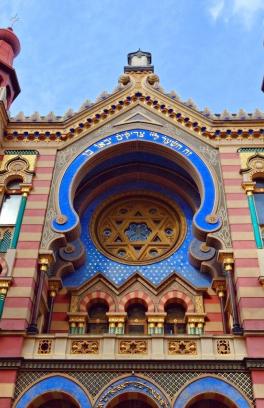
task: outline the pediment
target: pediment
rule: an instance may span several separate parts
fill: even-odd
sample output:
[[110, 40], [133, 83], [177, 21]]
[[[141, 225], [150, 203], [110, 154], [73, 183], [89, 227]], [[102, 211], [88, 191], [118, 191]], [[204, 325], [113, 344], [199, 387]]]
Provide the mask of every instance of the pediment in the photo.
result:
[[146, 113], [144, 113], [138, 112], [136, 109], [136, 111], [124, 118], [119, 122], [113, 125], [116, 127], [119, 126], [125, 126], [129, 124], [148, 124], [158, 126], [164, 126], [158, 119], [158, 117], [155, 121], [151, 116]]

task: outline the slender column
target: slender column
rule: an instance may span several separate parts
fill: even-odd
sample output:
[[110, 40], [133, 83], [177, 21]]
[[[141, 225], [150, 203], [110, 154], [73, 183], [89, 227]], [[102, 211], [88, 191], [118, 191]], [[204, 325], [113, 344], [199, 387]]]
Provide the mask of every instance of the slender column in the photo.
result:
[[226, 284], [225, 280], [214, 280], [212, 286], [212, 287], [216, 292], [218, 296], [220, 305], [222, 322], [223, 326], [223, 330], [224, 334], [227, 334], [227, 326], [225, 310], [225, 298], [226, 288]]
[[45, 254], [47, 255], [41, 255], [38, 262], [39, 264], [39, 278], [36, 297], [34, 302], [32, 315], [31, 320], [31, 322], [27, 329], [28, 334], [36, 334], [38, 333], [37, 322], [41, 302], [41, 298], [43, 290], [44, 283], [45, 277], [46, 274], [52, 258], [50, 254]]
[[106, 314], [108, 318], [109, 328], [109, 334], [113, 334], [122, 335], [125, 333], [125, 322], [127, 314], [128, 313], [120, 312], [107, 312]]
[[164, 323], [166, 315], [166, 313], [162, 312], [154, 312], [156, 313], [147, 312], [146, 314], [148, 322], [148, 334], [151, 335], [163, 335], [164, 333]]
[[255, 205], [254, 194], [253, 195], [254, 192], [255, 182], [245, 182], [244, 184], [243, 182], [243, 187], [247, 195], [248, 202], [253, 228], [255, 240], [258, 249], [262, 249], [263, 247], [263, 243], [260, 230], [257, 213]]
[[226, 277], [227, 285], [229, 292], [229, 296], [232, 316], [233, 318], [233, 325], [232, 330], [233, 334], [238, 335], [242, 335], [243, 333], [243, 329], [240, 324], [239, 319], [238, 310], [236, 300], [236, 295], [233, 277], [234, 262], [233, 253], [231, 252], [225, 252], [220, 250], [218, 256], [218, 261], [222, 261]]
[[13, 236], [10, 248], [14, 250], [17, 246], [18, 241], [22, 223], [24, 213], [27, 201], [27, 199], [30, 189], [30, 187], [22, 187], [22, 196], [19, 210], [16, 222]]
[[4, 278], [0, 279], [0, 320], [1, 320], [3, 312], [5, 299], [6, 297], [7, 292], [12, 280], [11, 276], [6, 278]]
[[53, 309], [54, 307], [55, 299], [59, 290], [61, 289], [62, 285], [61, 279], [57, 279], [55, 278], [49, 280], [49, 310], [48, 315], [46, 328], [46, 332], [49, 333], [51, 325], [52, 319]]

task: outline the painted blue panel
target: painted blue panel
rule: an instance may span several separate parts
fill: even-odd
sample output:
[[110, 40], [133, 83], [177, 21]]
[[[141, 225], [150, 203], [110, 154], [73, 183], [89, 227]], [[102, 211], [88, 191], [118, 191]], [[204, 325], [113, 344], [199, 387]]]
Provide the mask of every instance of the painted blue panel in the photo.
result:
[[[193, 238], [192, 231], [192, 223], [193, 213], [190, 207], [181, 197], [161, 186], [154, 183], [139, 181], [124, 184], [107, 191], [102, 194], [92, 202], [81, 217], [81, 239], [86, 249], [87, 258], [84, 264], [73, 273], [64, 277], [63, 282], [64, 286], [78, 286], [91, 278], [99, 272], [103, 274], [117, 285], [124, 283], [133, 273], [138, 272], [155, 285], [158, 285], [172, 273], [176, 272], [185, 279], [197, 287], [209, 287], [212, 277], [199, 271], [190, 264], [188, 257], [188, 252], [189, 246]], [[174, 254], [163, 260], [150, 265], [127, 265], [116, 262], [104, 256], [94, 245], [89, 232], [89, 226], [91, 218], [95, 210], [102, 201], [115, 194], [122, 192], [135, 190], [152, 191], [156, 191], [176, 202], [183, 212], [185, 216], [187, 225], [187, 234], [183, 243]]]
[[226, 382], [214, 377], [204, 377], [206, 378], [199, 379], [193, 382], [183, 389], [179, 396], [176, 400], [173, 408], [181, 408], [186, 406], [194, 397], [208, 393], [216, 393], [223, 396], [227, 398], [234, 403], [237, 407], [242, 408], [250, 408], [249, 404], [242, 394], [234, 387]]
[[201, 158], [191, 149], [183, 143], [160, 133], [140, 129], [136, 129], [112, 135], [103, 139], [92, 145], [74, 159], [65, 172], [62, 178], [59, 190], [59, 206], [61, 214], [67, 215], [67, 222], [61, 226], [54, 220], [52, 224], [53, 228], [59, 232], [69, 231], [77, 225], [78, 221], [78, 216], [74, 210], [71, 201], [71, 191], [76, 175], [81, 168], [88, 160], [99, 152], [112, 146], [118, 144], [133, 141], [141, 141], [156, 143], [168, 147], [186, 159], [198, 174], [203, 188], [204, 194], [203, 201], [200, 208], [196, 214], [193, 220], [197, 227], [208, 232], [212, 232], [220, 227], [220, 220], [213, 224], [206, 222], [206, 216], [213, 213], [216, 199], [216, 193], [213, 178], [208, 168]]
[[38, 397], [49, 392], [53, 392], [55, 391], [60, 392], [64, 392], [72, 397], [75, 401], [79, 403], [81, 407], [91, 408], [91, 404], [88, 397], [80, 386], [73, 381], [67, 378], [62, 376], [57, 375], [55, 376], [49, 377], [40, 381], [34, 385], [21, 397], [16, 406], [16, 408], [25, 408]]

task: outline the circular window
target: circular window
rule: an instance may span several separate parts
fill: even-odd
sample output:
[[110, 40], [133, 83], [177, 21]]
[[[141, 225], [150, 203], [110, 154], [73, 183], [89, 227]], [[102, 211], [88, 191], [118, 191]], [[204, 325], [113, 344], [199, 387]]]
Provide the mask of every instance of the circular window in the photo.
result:
[[156, 262], [167, 257], [179, 247], [185, 237], [186, 231], [186, 225], [185, 218], [182, 212], [175, 203], [157, 194], [138, 192], [139, 193], [124, 194], [113, 197], [98, 207], [93, 216], [90, 227], [91, 236], [97, 248], [106, 256], [119, 262], [129, 264], [147, 264]]

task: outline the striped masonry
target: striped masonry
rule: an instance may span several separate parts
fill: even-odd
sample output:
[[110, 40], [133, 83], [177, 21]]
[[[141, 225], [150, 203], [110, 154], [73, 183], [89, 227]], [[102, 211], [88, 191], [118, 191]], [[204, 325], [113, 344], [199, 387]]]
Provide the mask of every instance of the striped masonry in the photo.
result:
[[37, 265], [38, 253], [45, 216], [55, 159], [56, 150], [52, 149], [40, 149], [35, 171], [36, 173], [33, 180], [33, 187], [28, 197], [21, 230], [17, 247], [16, 258], [13, 273], [13, 282], [7, 293], [1, 326], [2, 330], [25, 330], [29, 322], [37, 275]]
[[206, 316], [206, 318], [204, 330], [206, 334], [221, 334], [223, 333], [223, 329], [221, 311], [219, 300], [219, 299], [215, 292], [211, 289], [209, 289], [207, 293], [204, 297], [204, 305]]
[[[228, 147], [220, 147], [220, 157], [222, 168], [224, 189], [226, 196], [233, 249], [234, 249], [235, 265], [234, 277], [237, 293], [237, 298], [239, 307], [241, 322], [245, 330], [264, 330], [264, 312], [262, 307], [264, 300], [264, 292], [258, 280], [261, 273], [258, 260], [258, 254], [254, 236], [248, 204], [247, 197], [241, 185], [243, 180], [240, 171], [241, 166], [239, 153], [237, 153], [237, 147]], [[248, 345], [248, 352], [250, 356], [255, 353], [254, 341], [247, 339]]]
[[16, 370], [4, 370], [0, 371], [0, 407], [3, 408], [11, 408], [12, 406], [12, 402], [14, 391], [17, 374]]

